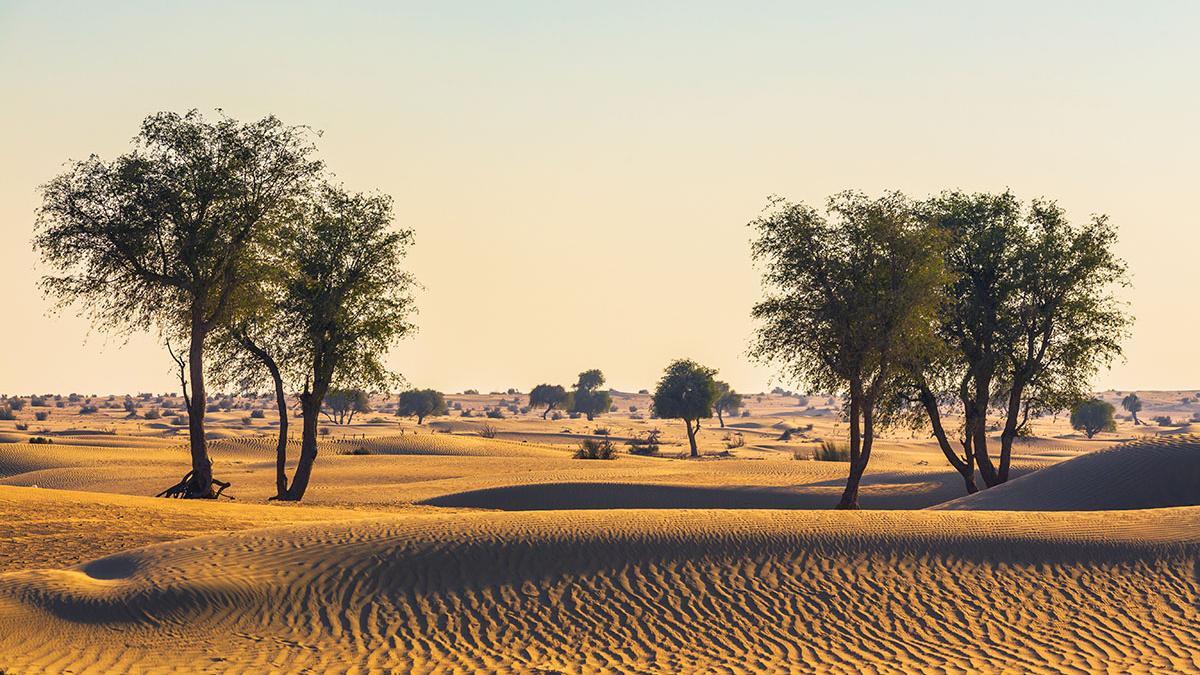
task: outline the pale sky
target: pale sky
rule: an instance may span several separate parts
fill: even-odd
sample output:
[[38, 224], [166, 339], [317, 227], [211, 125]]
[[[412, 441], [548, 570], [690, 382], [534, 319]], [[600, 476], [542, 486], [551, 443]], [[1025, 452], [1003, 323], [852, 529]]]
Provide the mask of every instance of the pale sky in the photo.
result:
[[394, 351], [389, 362], [413, 384], [453, 391], [572, 383], [579, 370], [601, 368], [618, 390], [651, 387], [670, 359], [687, 356], [717, 368], [738, 390], [759, 391], [779, 381], [745, 357], [759, 285], [748, 253], [748, 227], [772, 193], [816, 204], [838, 189], [902, 190], [917, 198], [950, 187], [1056, 198], [1076, 220], [1106, 212], [1118, 227], [1135, 286], [1128, 297], [1137, 320], [1125, 362], [1096, 378], [1096, 388], [1200, 388], [1199, 228], [1194, 198], [1200, 176], [1200, 4], [1192, 2], [891, 2], [672, 3], [630, 2], [326, 3], [0, 2], [0, 393], [176, 391], [171, 359], [152, 337], [109, 338], [69, 311], [55, 317], [35, 286], [40, 271], [30, 245], [38, 188], [72, 159], [123, 152], [146, 113], [215, 107], [246, 121], [268, 114], [323, 130], [322, 157], [350, 188], [385, 191], [396, 198], [398, 221], [417, 230], [410, 266], [422, 284], [418, 333]]

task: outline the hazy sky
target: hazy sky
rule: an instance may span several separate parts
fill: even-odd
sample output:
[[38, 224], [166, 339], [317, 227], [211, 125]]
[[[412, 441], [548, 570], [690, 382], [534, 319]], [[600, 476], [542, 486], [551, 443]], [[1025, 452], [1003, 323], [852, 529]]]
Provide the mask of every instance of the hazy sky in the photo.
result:
[[772, 193], [815, 203], [839, 189], [903, 190], [916, 197], [952, 187], [1054, 197], [1077, 219], [1106, 212], [1118, 226], [1135, 285], [1129, 296], [1137, 320], [1125, 363], [1096, 379], [1098, 388], [1198, 388], [1200, 237], [1195, 199], [1200, 169], [1200, 4], [1192, 2], [584, 3], [545, 2], [415, 3], [20, 3], [0, 2], [0, 392], [59, 391], [109, 392], [177, 390], [168, 356], [152, 337], [108, 338], [69, 311], [54, 317], [35, 284], [40, 272], [29, 246], [38, 188], [70, 159], [123, 152], [143, 116], [152, 111], [220, 108], [243, 120], [269, 114], [324, 130], [321, 155], [348, 186], [393, 194], [399, 222], [417, 230], [410, 265], [422, 284], [418, 333], [395, 351], [390, 362], [414, 384], [451, 390], [527, 387], [542, 381], [570, 384], [581, 369], [599, 367], [620, 390], [651, 386], [669, 359], [686, 355], [720, 369], [722, 377], [746, 392], [770, 386], [773, 375], [744, 358], [759, 281], [749, 260], [747, 227]]

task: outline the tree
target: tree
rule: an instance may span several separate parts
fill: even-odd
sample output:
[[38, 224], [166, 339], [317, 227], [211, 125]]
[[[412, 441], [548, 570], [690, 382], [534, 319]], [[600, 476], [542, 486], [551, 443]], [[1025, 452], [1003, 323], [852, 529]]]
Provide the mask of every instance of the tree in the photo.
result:
[[725, 414], [736, 416], [738, 411], [743, 405], [743, 396], [729, 387], [727, 383], [718, 381], [716, 385], [718, 389], [718, 397], [714, 403], [714, 411], [718, 418], [721, 429], [725, 427], [723, 416]]
[[1104, 431], [1115, 431], [1114, 406], [1109, 403], [1096, 398], [1092, 398], [1078, 403], [1071, 408], [1070, 422], [1073, 429], [1083, 431], [1090, 440], [1095, 434]]
[[417, 416], [419, 426], [427, 416], [439, 416], [448, 414], [448, 408], [443, 394], [433, 389], [425, 389], [421, 390], [414, 389], [400, 393], [397, 414], [405, 416]]
[[567, 393], [561, 385], [539, 384], [532, 389], [529, 395], [529, 403], [530, 407], [534, 408], [542, 406], [547, 406], [542, 415], [545, 420], [550, 411], [558, 407], [562, 407], [567, 401]]
[[391, 345], [415, 329], [408, 319], [413, 310], [411, 275], [402, 268], [403, 257], [412, 241], [412, 230], [392, 228], [392, 199], [386, 196], [350, 193], [337, 186], [323, 184], [303, 206], [287, 230], [287, 257], [295, 261], [295, 274], [288, 280], [281, 310], [300, 330], [298, 364], [302, 364], [304, 387], [299, 396], [303, 419], [300, 458], [284, 500], [300, 501], [307, 488], [317, 453], [318, 415], [327, 394], [334, 385], [385, 388], [397, 379], [381, 362]]
[[671, 363], [658, 383], [652, 399], [653, 410], [658, 417], [666, 419], [682, 419], [685, 423], [692, 457], [698, 457], [696, 434], [700, 427], [700, 419], [712, 418], [714, 405], [720, 392], [714, 377], [717, 371], [700, 365], [691, 360], [681, 359]]
[[762, 271], [767, 297], [754, 306], [753, 315], [760, 323], [750, 352], [755, 359], [779, 366], [787, 378], [808, 384], [810, 390], [844, 391], [848, 399], [845, 413], [849, 421], [850, 472], [838, 508], [857, 508], [859, 485], [871, 455], [876, 427], [887, 423], [886, 404], [907, 364], [924, 359], [937, 343], [933, 330], [946, 282], [942, 236], [916, 219], [909, 200], [896, 192], [873, 200], [857, 192], [844, 192], [829, 198], [825, 215], [805, 205], [776, 198], [752, 225], [758, 233], [751, 250]]
[[1138, 425], [1142, 424], [1137, 414], [1143, 409], [1143, 404], [1139, 397], [1134, 393], [1130, 393], [1122, 399], [1121, 404], [1124, 409], [1131, 414], [1134, 424]]
[[[204, 363], [206, 339], [227, 320], [231, 297], [253, 267], [253, 242], [280, 222], [280, 213], [321, 169], [307, 128], [286, 126], [273, 116], [247, 124], [223, 116], [212, 122], [193, 110], [183, 115], [163, 112], [146, 117], [131, 151], [108, 162], [92, 154], [43, 186], [34, 244], [42, 259], [57, 272], [42, 279], [42, 288], [62, 304], [79, 303], [99, 326], [125, 332], [156, 329], [166, 340], [169, 351], [178, 364], [187, 407], [192, 470], [179, 485], [162, 493], [174, 496], [214, 498], [212, 467], [205, 440], [204, 421], [206, 398]], [[187, 353], [176, 355], [169, 344], [177, 338], [188, 341]]]
[[595, 369], [580, 372], [578, 380], [570, 397], [570, 412], [584, 414], [589, 421], [594, 420], [594, 416], [608, 411], [612, 405], [610, 392], [598, 390], [606, 382], [601, 370]]
[[326, 395], [322, 412], [329, 421], [339, 425], [351, 424], [355, 414], [370, 412], [369, 396], [363, 389], [330, 389]]
[[[938, 356], [913, 365], [912, 373], [918, 395], [945, 456], [963, 476], [968, 492], [975, 491], [975, 466], [988, 487], [1008, 481], [1013, 440], [1026, 431], [1030, 417], [1062, 409], [1087, 396], [1088, 381], [1096, 371], [1121, 353], [1120, 344], [1130, 320], [1112, 296], [1112, 286], [1127, 284], [1124, 264], [1111, 253], [1116, 233], [1102, 215], [1081, 227], [1071, 226], [1055, 203], [1034, 199], [1027, 208], [1008, 192], [998, 195], [947, 192], [917, 206], [921, 219], [948, 237], [947, 262], [951, 276], [944, 293], [953, 301], [946, 304], [939, 321], [939, 334], [947, 349]], [[960, 408], [964, 416], [961, 456], [954, 452], [942, 423], [939, 407], [949, 405]], [[988, 447], [988, 416], [996, 408], [1002, 419], [999, 459], [994, 463]]]

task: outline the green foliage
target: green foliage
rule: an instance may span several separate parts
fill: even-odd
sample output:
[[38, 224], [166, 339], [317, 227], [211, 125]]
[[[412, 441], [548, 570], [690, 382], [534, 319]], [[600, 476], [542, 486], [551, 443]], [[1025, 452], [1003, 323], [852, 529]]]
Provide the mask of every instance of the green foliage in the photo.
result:
[[565, 389], [561, 385], [539, 384], [530, 391], [529, 398], [530, 408], [547, 407], [543, 414], [544, 419], [548, 413], [556, 408], [562, 407], [567, 403], [568, 395]]
[[654, 413], [660, 418], [694, 420], [713, 417], [713, 407], [719, 393], [714, 377], [717, 371], [687, 359], [681, 359], [670, 363], [658, 383], [654, 393], [652, 403]]
[[1101, 431], [1115, 431], [1114, 408], [1110, 403], [1096, 398], [1092, 398], [1077, 403], [1071, 408], [1070, 423], [1073, 429], [1083, 431], [1089, 439]]
[[425, 417], [446, 415], [449, 411], [444, 395], [440, 392], [432, 389], [413, 389], [400, 393], [396, 415], [417, 416], [418, 424], [422, 424]]
[[612, 406], [611, 392], [598, 390], [606, 382], [601, 370], [591, 369], [580, 373], [573, 392], [569, 392], [566, 404], [570, 412], [585, 415], [590, 422], [595, 416], [608, 411]]
[[6, 404], [4, 405], [0, 405], [0, 420], [9, 421], [17, 419], [15, 413], [10, 404]]
[[1131, 393], [1122, 398], [1121, 405], [1123, 409], [1130, 413], [1135, 423], [1141, 423], [1136, 414], [1143, 409], [1143, 404], [1139, 397], [1135, 393]]
[[637, 437], [626, 442], [629, 447], [629, 451], [631, 454], [647, 456], [658, 454], [660, 447], [660, 442], [661, 431], [656, 428], [644, 431]]
[[817, 461], [840, 462], [850, 462], [850, 446], [846, 443], [823, 439], [810, 455], [810, 459]]
[[719, 380], [716, 384], [718, 391], [718, 395], [713, 405], [714, 410], [721, 422], [723, 428], [724, 422], [723, 416], [727, 414], [735, 417], [743, 404], [743, 396], [731, 388], [728, 384]]
[[352, 423], [353, 417], [358, 413], [371, 412], [368, 393], [361, 389], [330, 389], [324, 398], [328, 410], [321, 410], [331, 422], [340, 425]]

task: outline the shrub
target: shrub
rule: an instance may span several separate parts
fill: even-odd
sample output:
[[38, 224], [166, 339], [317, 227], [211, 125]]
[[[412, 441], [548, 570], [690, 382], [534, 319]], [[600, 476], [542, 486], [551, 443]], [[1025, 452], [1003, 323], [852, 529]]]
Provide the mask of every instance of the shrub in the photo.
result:
[[46, 421], [48, 418], [50, 413], [47, 411], [38, 411], [34, 414], [37, 421]]
[[661, 430], [654, 428], [646, 431], [640, 436], [625, 443], [629, 446], [629, 453], [637, 455], [656, 455], [659, 451]]
[[479, 391], [476, 389], [467, 389], [462, 392], [463, 395], [479, 395]]
[[21, 431], [27, 431], [29, 427], [27, 423], [19, 423], [15, 425], [16, 430]]
[[452, 409], [461, 411], [463, 408], [462, 402], [460, 401], [454, 401], [452, 405]]
[[1200, 412], [1197, 412], [1192, 414], [1191, 421], [1194, 422], [1200, 422]]
[[472, 408], [468, 408], [464, 410], [463, 410], [461, 414], [461, 417], [470, 417], [474, 416], [473, 410]]
[[22, 410], [25, 406], [25, 402], [23, 398], [16, 398], [10, 399], [8, 404], [10, 408], [14, 411], [18, 411]]
[[351, 449], [341, 449], [338, 454], [342, 455], [359, 456], [364, 456], [372, 454], [370, 450], [364, 447], [358, 447]]
[[523, 415], [529, 413], [530, 411], [530, 407], [528, 406], [521, 406], [519, 409], [519, 413]]
[[650, 393], [649, 390], [645, 389], [639, 389], [637, 393], [641, 395], [647, 395]]
[[828, 440], [822, 440], [819, 446], [811, 453], [810, 459], [817, 461], [846, 462], [850, 462], [850, 449], [847, 443]]
[[484, 438], [493, 439], [497, 436], [498, 431], [496, 427], [489, 423], [483, 423], [477, 431], [478, 435]]
[[742, 447], [745, 445], [745, 438], [741, 433], [727, 434], [726, 433], [723, 438], [727, 449], [732, 449]]
[[80, 407], [79, 412], [80, 415], [95, 414], [99, 412], [99, 410], [97, 406], [93, 404], [85, 404]]
[[[563, 416], [561, 412], [556, 410], [551, 413], [550, 418], [552, 420], [561, 420]], [[575, 415], [576, 417], [579, 415]]]
[[265, 418], [265, 411], [260, 408], [256, 408], [251, 411], [250, 417], [254, 419], [261, 419]]
[[15, 413], [11, 405], [8, 404], [0, 406], [0, 420], [4, 420], [7, 421], [16, 419]]
[[63, 401], [59, 400], [55, 402], [55, 407], [58, 408], [63, 408], [65, 407], [65, 403]]
[[594, 459], [605, 460], [614, 459], [616, 455], [616, 449], [612, 442], [608, 439], [595, 439], [589, 438], [583, 440], [574, 455], [574, 459]]
[[1172, 426], [1173, 422], [1171, 417], [1163, 415], [1153, 417], [1152, 420], [1159, 426]]
[[740, 417], [747, 418], [751, 416], [751, 414], [749, 410], [743, 410]]
[[250, 416], [243, 416], [241, 419], [242, 424], [247, 425], [251, 425], [253, 422], [253, 418]]
[[172, 425], [179, 426], [187, 426], [188, 422], [187, 418], [183, 415], [176, 415], [170, 419]]
[[150, 420], [158, 419], [162, 416], [160, 412], [157, 408], [153, 408], [145, 412], [144, 417], [145, 419]]
[[639, 408], [635, 405], [631, 405], [628, 407], [628, 411], [632, 414], [637, 413], [638, 409]]
[[783, 441], [790, 441], [794, 432], [794, 430], [790, 428], [785, 428], [784, 430], [778, 438], [778, 440]]
[[44, 397], [35, 395], [30, 397], [30, 405], [34, 407], [46, 407], [47, 403]]
[[568, 414], [570, 419], [579, 419], [581, 415], [581, 413], [574, 411], [573, 411]]
[[610, 429], [606, 427], [598, 427], [593, 430], [593, 435], [606, 436], [610, 435]]
[[498, 407], [491, 409], [486, 412], [486, 417], [493, 419], [504, 419], [505, 416], [502, 410]]
[[53, 439], [46, 437], [38, 436], [34, 436], [29, 439], [29, 444], [53, 444]]

